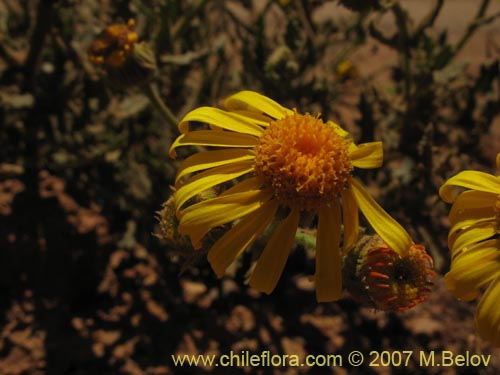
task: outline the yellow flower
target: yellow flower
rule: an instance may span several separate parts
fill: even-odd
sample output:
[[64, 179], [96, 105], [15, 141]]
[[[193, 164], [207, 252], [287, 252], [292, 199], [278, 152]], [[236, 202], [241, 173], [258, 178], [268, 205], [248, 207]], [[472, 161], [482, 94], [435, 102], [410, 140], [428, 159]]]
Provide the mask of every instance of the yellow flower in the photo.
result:
[[[355, 243], [358, 237], [358, 206], [373, 227], [397, 253], [404, 254], [412, 242], [407, 233], [367, 193], [360, 182], [352, 176], [353, 168], [375, 168], [381, 166], [383, 153], [381, 141], [355, 145], [347, 132], [335, 123], [285, 108], [271, 99], [251, 91], [242, 91], [224, 100], [224, 109], [205, 107], [197, 108], [186, 115], [179, 125], [181, 134], [170, 148], [170, 155], [175, 158], [177, 147], [190, 145], [211, 147], [209, 151], [202, 151], [186, 159], [181, 165], [176, 180], [177, 187], [176, 198], [181, 233], [190, 236], [195, 248], [199, 248], [203, 237], [212, 229], [223, 224], [236, 221], [235, 225], [210, 248], [207, 258], [218, 277], [222, 277], [226, 269], [272, 222], [279, 210], [287, 215], [277, 226], [257, 262], [249, 281], [251, 286], [266, 293], [271, 293], [279, 279], [293, 245], [301, 214], [312, 213], [318, 216], [315, 281], [317, 300], [330, 301], [340, 298], [342, 285], [341, 258]], [[216, 198], [185, 207], [185, 203], [197, 194], [209, 188], [236, 180], [241, 180]], [[210, 125], [210, 130], [190, 130], [189, 122], [202, 122]], [[342, 251], [340, 247], [341, 223], [345, 226]], [[184, 181], [183, 177], [194, 174]]]
[[[500, 310], [497, 305], [500, 298], [500, 240], [496, 237], [500, 232], [500, 178], [483, 172], [475, 171], [463, 171], [446, 181], [440, 189], [439, 193], [442, 199], [449, 203], [453, 203], [449, 216], [451, 227], [448, 238], [448, 243], [452, 259], [450, 271], [444, 276], [448, 288], [458, 298], [468, 301], [478, 297], [482, 288], [487, 288], [477, 308], [475, 323], [479, 335], [492, 342], [495, 346], [500, 346]], [[454, 187], [458, 187], [469, 189], [458, 194]], [[497, 154], [497, 164], [500, 170], [500, 154]]]

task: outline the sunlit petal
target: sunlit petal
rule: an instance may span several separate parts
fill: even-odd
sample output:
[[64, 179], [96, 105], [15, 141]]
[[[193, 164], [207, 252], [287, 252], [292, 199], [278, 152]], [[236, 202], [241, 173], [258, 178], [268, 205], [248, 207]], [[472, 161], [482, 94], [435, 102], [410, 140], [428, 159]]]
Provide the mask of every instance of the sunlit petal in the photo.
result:
[[489, 241], [487, 242], [463, 252], [453, 260], [451, 269], [445, 276], [446, 285], [451, 292], [458, 298], [465, 300], [469, 300], [474, 298], [478, 295], [480, 288], [495, 278], [500, 272], [500, 253], [497, 241]]
[[404, 228], [382, 209], [382, 208], [366, 191], [359, 181], [351, 177], [350, 184], [359, 206], [365, 217], [378, 235], [396, 252], [402, 256], [406, 254], [412, 243], [412, 241], [409, 235]]
[[263, 131], [261, 127], [252, 122], [248, 118], [235, 113], [222, 110], [217, 108], [207, 107], [200, 107], [189, 112], [181, 121], [179, 125], [179, 129], [181, 133], [187, 133], [189, 130], [189, 121], [195, 121], [215, 125], [219, 128], [260, 137]]
[[474, 244], [490, 238], [496, 234], [496, 224], [488, 220], [484, 221], [476, 221], [471, 225], [465, 228], [454, 227], [449, 231], [448, 245], [453, 258], [459, 253]]
[[356, 149], [349, 154], [353, 162], [353, 165], [358, 168], [368, 169], [381, 167], [383, 163], [383, 149], [382, 142], [372, 142], [358, 145]]
[[452, 177], [443, 184], [439, 190], [440, 197], [445, 201], [449, 203], [453, 202], [457, 196], [458, 192], [455, 187], [461, 187], [499, 195], [500, 193], [500, 180], [499, 178], [484, 172], [476, 171], [472, 171], [463, 171]]
[[224, 196], [237, 193], [245, 192], [253, 190], [258, 190], [262, 188], [263, 184], [262, 180], [258, 177], [249, 177], [238, 183], [226, 190], [221, 194], [218, 196]]
[[295, 113], [291, 110], [281, 106], [281, 105], [269, 98], [258, 93], [250, 91], [241, 91], [227, 98], [224, 102], [224, 107], [231, 111], [242, 110], [246, 110], [258, 113], [263, 113], [274, 119], [280, 119], [288, 115]]
[[220, 184], [234, 179], [250, 172], [254, 170], [254, 165], [253, 161], [242, 161], [231, 164], [220, 166], [198, 174], [188, 179], [185, 183], [181, 185], [176, 192], [176, 200], [177, 212], [190, 199], [200, 193], [210, 188]]
[[220, 147], [243, 148], [254, 148], [258, 143], [260, 139], [252, 135], [223, 131], [203, 130], [199, 130], [180, 135], [173, 143], [169, 151], [169, 156], [176, 159], [176, 148], [183, 146], [191, 146], [189, 145]]
[[217, 150], [200, 152], [189, 157], [183, 161], [179, 167], [179, 171], [176, 177], [176, 183], [183, 177], [192, 173], [211, 168], [247, 160], [252, 160], [255, 158], [255, 154], [252, 150], [244, 149], [225, 149], [221, 150]]
[[246, 117], [252, 122], [264, 128], [266, 128], [269, 126], [270, 122], [274, 120], [274, 119], [262, 113], [246, 110], [234, 110], [233, 112]]
[[474, 219], [493, 218], [495, 213], [494, 208], [498, 195], [474, 190], [462, 192], [455, 200], [449, 214], [449, 218], [452, 225], [453, 225], [460, 221], [467, 219], [467, 220]]

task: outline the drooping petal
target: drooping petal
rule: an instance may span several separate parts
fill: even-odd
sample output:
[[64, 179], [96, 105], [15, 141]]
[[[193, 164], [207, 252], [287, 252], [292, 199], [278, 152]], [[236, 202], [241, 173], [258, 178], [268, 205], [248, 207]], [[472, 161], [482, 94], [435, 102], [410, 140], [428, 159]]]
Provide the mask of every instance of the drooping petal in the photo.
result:
[[287, 115], [291, 115], [295, 112], [282, 106], [271, 99], [256, 92], [250, 91], [241, 91], [227, 98], [224, 102], [224, 107], [231, 111], [242, 110], [246, 110], [258, 113], [263, 113], [274, 119], [281, 119]]
[[449, 214], [449, 218], [452, 225], [458, 223], [459, 221], [473, 219], [491, 218], [495, 215], [494, 208], [498, 195], [474, 190], [469, 191], [465, 191], [460, 194], [453, 203], [452, 207]]
[[343, 219], [344, 231], [343, 247], [342, 251], [342, 255], [345, 255], [354, 245], [357, 241], [359, 236], [359, 210], [358, 205], [351, 189], [346, 189], [341, 192], [342, 200]]
[[500, 194], [500, 180], [499, 178], [487, 173], [478, 171], [470, 171], [463, 171], [454, 176], [449, 179], [440, 187], [439, 192], [440, 197], [446, 202], [451, 203], [455, 200], [458, 194], [455, 188], [456, 186], [474, 190], [496, 194]]
[[500, 310], [498, 304], [500, 300], [500, 275], [494, 280], [493, 280], [482, 297], [477, 309], [475, 320], [476, 328], [480, 336], [484, 339], [489, 341], [496, 346], [500, 346]]
[[320, 208], [317, 234], [316, 265], [315, 277], [316, 289], [316, 297], [318, 302], [326, 302], [338, 300], [340, 298], [342, 289], [341, 258], [339, 244], [340, 238], [341, 216], [339, 203], [334, 201], [330, 207], [324, 207]]
[[300, 216], [299, 212], [297, 208], [293, 208], [287, 217], [279, 225], [268, 242], [257, 262], [255, 268], [249, 281], [250, 286], [260, 291], [270, 294], [274, 289], [281, 275], [284, 268], [290, 252], [293, 246]]
[[455, 297], [465, 300], [470, 300], [477, 297], [481, 288], [496, 277], [500, 272], [500, 252], [498, 248], [498, 241], [488, 241], [480, 245], [463, 252], [453, 260], [451, 269], [445, 276], [445, 280], [447, 287]]
[[219, 239], [210, 249], [208, 255], [208, 260], [218, 277], [222, 277], [230, 264], [261, 234], [274, 218], [278, 207], [278, 203], [275, 199], [265, 203], [249, 215], [245, 217]]
[[236, 220], [249, 214], [256, 210], [272, 197], [272, 191], [268, 190], [255, 190], [222, 196], [198, 203], [188, 207], [181, 214], [179, 229], [181, 234], [190, 236], [193, 246], [198, 249], [201, 245], [201, 238], [209, 231], [213, 228]]
[[383, 163], [383, 147], [382, 142], [371, 142], [358, 145], [356, 149], [349, 154], [353, 162], [353, 165], [358, 168], [368, 169], [381, 167]]
[[259, 138], [251, 135], [224, 131], [200, 130], [183, 134], [176, 138], [169, 151], [169, 156], [172, 158], [176, 158], [176, 154], [175, 149], [182, 146], [196, 145], [201, 146], [223, 147], [238, 148], [254, 148], [259, 142]]
[[181, 178], [189, 174], [211, 168], [247, 160], [252, 160], [255, 158], [255, 154], [252, 150], [244, 149], [225, 149], [221, 150], [205, 151], [192, 155], [183, 161], [179, 167], [175, 182], [177, 183]]
[[398, 223], [388, 214], [381, 207], [365, 190], [361, 183], [354, 178], [350, 178], [350, 184], [358, 204], [365, 217], [378, 235], [397, 253], [402, 256], [406, 254], [412, 243], [411, 238], [404, 228]]
[[200, 193], [210, 188], [241, 176], [254, 170], [254, 161], [241, 161], [232, 164], [219, 166], [203, 172], [191, 177], [176, 190], [176, 203], [177, 211], [181, 210], [181, 207], [190, 199]]
[[217, 127], [235, 132], [247, 134], [260, 137], [263, 131], [261, 127], [252, 122], [247, 118], [236, 113], [228, 112], [217, 108], [209, 107], [199, 107], [188, 113], [181, 121], [179, 125], [179, 129], [182, 134], [189, 132], [189, 122], [193, 121], [205, 123], [212, 125], [216, 125]]

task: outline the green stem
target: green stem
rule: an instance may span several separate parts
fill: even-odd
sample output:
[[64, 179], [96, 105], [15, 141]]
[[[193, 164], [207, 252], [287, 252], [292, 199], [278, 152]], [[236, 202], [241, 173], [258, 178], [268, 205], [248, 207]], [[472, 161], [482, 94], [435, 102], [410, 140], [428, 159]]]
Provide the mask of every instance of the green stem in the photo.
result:
[[315, 248], [316, 246], [316, 232], [312, 233], [299, 228], [297, 232], [296, 231], [295, 239], [297, 243], [305, 247], [306, 248]]
[[167, 123], [175, 130], [177, 129], [178, 120], [161, 98], [158, 90], [156, 86], [152, 83], [148, 83], [147, 85], [143, 86], [144, 92], [150, 100], [154, 106], [162, 116]]

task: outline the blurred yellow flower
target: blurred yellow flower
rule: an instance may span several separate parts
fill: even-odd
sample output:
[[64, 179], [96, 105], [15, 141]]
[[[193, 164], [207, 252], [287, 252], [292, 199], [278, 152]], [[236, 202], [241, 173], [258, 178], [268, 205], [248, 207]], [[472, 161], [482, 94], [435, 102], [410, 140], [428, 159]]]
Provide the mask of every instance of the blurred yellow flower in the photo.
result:
[[[190, 237], [195, 248], [200, 248], [202, 238], [213, 228], [229, 222], [237, 223], [209, 249], [208, 259], [217, 276], [222, 278], [226, 269], [271, 223], [280, 209], [287, 214], [275, 229], [256, 264], [249, 281], [251, 286], [266, 293], [271, 293], [277, 284], [293, 245], [301, 214], [312, 213], [318, 216], [315, 281], [317, 301], [332, 301], [340, 297], [342, 287], [341, 258], [355, 243], [358, 237], [358, 206], [373, 227], [398, 254], [406, 253], [412, 242], [408, 234], [367, 193], [360, 182], [352, 176], [354, 168], [376, 168], [382, 164], [383, 154], [381, 141], [355, 145], [347, 132], [331, 121], [324, 122], [319, 116], [304, 115], [287, 108], [264, 96], [250, 91], [242, 91], [224, 100], [224, 109], [208, 107], [197, 108], [186, 115], [179, 125], [180, 135], [171, 147], [170, 155], [175, 158], [177, 147], [193, 145], [211, 147], [190, 157], [181, 164], [176, 180], [176, 200], [181, 233]], [[186, 202], [204, 190], [236, 180], [241, 180], [217, 197], [185, 207]], [[210, 130], [190, 130], [189, 122], [200, 122], [210, 124]], [[343, 250], [340, 249], [341, 223], [344, 227]]]
[[[440, 189], [439, 193], [442, 199], [449, 203], [453, 203], [449, 216], [451, 227], [448, 238], [448, 243], [452, 259], [450, 271], [446, 274], [445, 279], [447, 286], [456, 297], [466, 301], [474, 299], [478, 297], [482, 288], [486, 288], [486, 292], [482, 296], [476, 312], [476, 328], [480, 336], [500, 347], [500, 310], [497, 305], [500, 298], [500, 241], [497, 237], [500, 232], [500, 178], [483, 172], [470, 170], [463, 171], [446, 181]], [[469, 189], [458, 194], [456, 187]], [[500, 170], [500, 154], [497, 154], [497, 165]]]
[[138, 36], [133, 30], [135, 26], [135, 21], [131, 18], [127, 24], [113, 24], [105, 28], [94, 40], [88, 51], [89, 60], [94, 64], [105, 65], [113, 67], [120, 67], [127, 61], [127, 56], [132, 53], [133, 46], [138, 40]]

